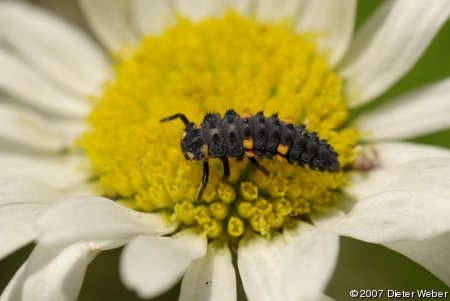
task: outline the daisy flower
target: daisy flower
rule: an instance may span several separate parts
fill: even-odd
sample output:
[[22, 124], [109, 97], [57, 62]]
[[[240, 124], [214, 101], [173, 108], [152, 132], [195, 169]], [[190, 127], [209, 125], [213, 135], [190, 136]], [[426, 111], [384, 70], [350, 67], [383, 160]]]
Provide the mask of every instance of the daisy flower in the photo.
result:
[[[0, 197], [0, 259], [34, 240], [38, 244], [4, 291], [0, 300], [76, 300], [87, 266], [99, 251], [125, 246], [120, 263], [120, 275], [125, 285], [143, 298], [158, 296], [182, 279], [180, 300], [236, 300], [236, 272], [240, 277], [248, 300], [317, 300], [328, 298], [322, 294], [333, 272], [339, 249], [339, 235], [382, 245], [408, 256], [450, 285], [450, 269], [446, 265], [450, 251], [450, 192], [446, 178], [450, 171], [450, 152], [445, 149], [399, 141], [450, 127], [450, 78], [400, 96], [350, 122], [350, 111], [378, 97], [412, 68], [450, 14], [449, 0], [385, 1], [353, 36], [356, 0], [217, 1], [195, 0], [152, 1], [79, 1], [93, 32], [109, 54], [79, 30], [41, 8], [17, 2], [0, 2], [0, 90], [0, 138], [2, 142]], [[263, 111], [318, 133], [339, 153], [340, 170], [332, 174], [266, 159], [260, 160], [271, 176], [264, 175], [245, 161], [230, 160], [231, 177], [223, 182], [221, 164], [211, 159], [210, 181], [200, 201], [196, 200], [202, 173], [201, 163], [186, 161], [179, 148], [182, 123], [160, 124], [159, 119], [181, 112], [197, 123], [208, 112], [222, 113], [231, 108], [240, 113]]]

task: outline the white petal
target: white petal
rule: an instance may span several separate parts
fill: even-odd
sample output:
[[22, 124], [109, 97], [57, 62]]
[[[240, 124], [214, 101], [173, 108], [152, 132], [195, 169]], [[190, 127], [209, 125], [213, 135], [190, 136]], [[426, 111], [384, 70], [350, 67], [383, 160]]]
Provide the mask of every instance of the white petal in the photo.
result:
[[252, 15], [256, 4], [255, 5], [256, 0], [225, 0], [225, 9], [230, 9], [235, 11], [244, 16], [248, 16]]
[[443, 197], [450, 197], [450, 187], [448, 184], [448, 176], [450, 173], [450, 158], [425, 158], [416, 160], [396, 166], [372, 171], [367, 174], [352, 173], [352, 186], [346, 191], [356, 199], [361, 199], [382, 192], [386, 192], [398, 190], [409, 191], [417, 191], [432, 194], [437, 194]]
[[83, 161], [79, 158], [72, 156], [67, 156], [63, 157], [55, 156], [50, 158], [44, 157], [40, 158], [36, 158], [4, 153], [0, 155], [0, 169], [2, 172], [0, 179], [9, 178], [34, 181], [54, 187], [59, 188], [69, 188], [81, 184], [91, 175], [83, 170]]
[[47, 209], [50, 204], [71, 194], [82, 193], [77, 191], [65, 192], [58, 191], [54, 189], [44, 185], [32, 182], [27, 182], [8, 179], [0, 179], [0, 242], [0, 259], [8, 255], [15, 250], [25, 245], [37, 237], [36, 223], [38, 218], [43, 211]]
[[322, 295], [317, 299], [315, 300], [318, 301], [333, 301], [335, 300], [327, 295], [324, 294]]
[[254, 301], [277, 300], [278, 298], [285, 299], [282, 281], [282, 260], [282, 250], [285, 246], [280, 239], [271, 241], [259, 236], [246, 234], [241, 240], [238, 247], [238, 265], [239, 273], [241, 277], [246, 295], [249, 301]]
[[137, 36], [132, 30], [129, 21], [131, 7], [130, 6], [130, 1], [124, 0], [114, 0], [110, 1], [106, 0], [98, 0], [94, 1], [86, 0], [78, 0], [90, 26], [98, 38], [103, 44], [107, 48], [111, 51], [116, 51], [126, 46], [136, 44]]
[[[284, 284], [287, 288], [287, 293], [290, 300], [313, 299], [319, 297], [326, 287], [334, 271], [337, 260], [339, 249], [339, 237], [329, 232], [323, 231], [303, 222], [300, 227], [290, 231], [286, 231], [288, 244], [285, 250], [283, 250], [284, 266]], [[298, 287], [301, 282], [301, 288]]]
[[169, 1], [165, 0], [134, 0], [132, 9], [133, 9], [134, 22], [142, 35], [157, 35], [163, 32], [168, 25], [172, 25], [175, 21], [175, 17], [171, 6]]
[[351, 186], [346, 192], [359, 200], [349, 213], [337, 215], [333, 218], [324, 218], [319, 226], [344, 235], [371, 242], [383, 242], [407, 239], [423, 239], [441, 233], [450, 229], [450, 187], [448, 183], [448, 174], [450, 174], [450, 158], [424, 158], [400, 165], [395, 165], [391, 167], [370, 172], [366, 175], [354, 173]]
[[[63, 134], [70, 134], [66, 129], [64, 132], [59, 132], [59, 128], [55, 124], [36, 114], [32, 111], [12, 105], [4, 103], [0, 103], [0, 141], [3, 140], [3, 147], [8, 142], [17, 144], [46, 152], [58, 152], [70, 146], [73, 142], [73, 136], [69, 137], [64, 137]], [[81, 121], [74, 121], [74, 125], [78, 124], [82, 125]]]
[[363, 115], [354, 122], [362, 132], [366, 132], [368, 140], [397, 139], [402, 139], [414, 137], [421, 135], [448, 128], [450, 127], [450, 77], [440, 82], [399, 97], [384, 105]]
[[279, 21], [283, 19], [288, 18], [295, 21], [297, 19], [301, 9], [306, 1], [307, 0], [258, 0], [257, 3], [256, 12], [256, 16], [257, 20], [262, 22], [269, 21]]
[[317, 41], [319, 49], [330, 54], [329, 61], [331, 66], [335, 66], [340, 60], [345, 53], [350, 43], [353, 32], [356, 10], [356, 0], [342, 0], [338, 1], [332, 0], [308, 0], [304, 8], [301, 13], [300, 19], [297, 25], [298, 32], [314, 32], [320, 34]]
[[222, 242], [217, 241], [209, 244], [206, 256], [201, 259], [194, 261], [187, 270], [182, 281], [179, 301], [215, 300], [220, 301], [235, 301], [237, 298], [236, 283], [236, 277], [234, 268], [232, 263], [232, 259], [230, 251], [227, 245]]
[[48, 205], [47, 203], [31, 202], [30, 203], [14, 202], [5, 201], [3, 195], [1, 199], [2, 203], [0, 206], [0, 238], [2, 242], [0, 246], [0, 258], [1, 258], [7, 255], [12, 251], [24, 245], [33, 239], [36, 233], [33, 223], [39, 213], [43, 211]]
[[174, 0], [175, 11], [195, 22], [196, 22], [208, 17], [215, 17], [220, 16], [224, 12], [225, 6], [224, 1], [218, 0], [213, 1], [209, 0]]
[[391, 0], [384, 3], [368, 20], [357, 33], [344, 60], [342, 68], [342, 75], [347, 79], [346, 90], [350, 104], [354, 106], [363, 104], [378, 96], [388, 89], [410, 69], [420, 57], [430, 43], [437, 32], [447, 19], [450, 13], [450, 2], [446, 0], [436, 0], [431, 2], [427, 0], [418, 0], [414, 1], [404, 0], [395, 1]]
[[207, 241], [194, 231], [184, 231], [172, 237], [139, 237], [130, 242], [125, 248], [122, 255], [120, 265], [120, 272], [122, 280], [127, 287], [136, 291], [141, 298], [148, 298], [156, 296], [169, 289], [179, 281], [183, 274], [192, 262], [204, 256], [207, 248]]
[[372, 145], [365, 146], [364, 148], [373, 148], [377, 152], [379, 164], [381, 168], [391, 167], [402, 164], [419, 159], [427, 158], [432, 157], [450, 157], [450, 150], [445, 148], [429, 145], [420, 144], [405, 142], [387, 142], [383, 143], [379, 143]]
[[84, 117], [88, 113], [90, 106], [83, 98], [77, 97], [72, 94], [57, 88], [41, 76], [38, 71], [32, 68], [18, 56], [0, 48], [0, 65], [2, 68], [2, 72], [0, 72], [0, 89], [6, 93], [17, 98], [30, 105], [47, 111], [53, 113], [68, 116]]
[[450, 270], [447, 265], [450, 261], [450, 232], [448, 232], [437, 236], [418, 241], [397, 241], [384, 244], [385, 246], [394, 250], [410, 258], [423, 266], [447, 284], [450, 285]]
[[41, 234], [40, 239], [41, 243], [63, 243], [67, 244], [83, 240], [93, 240], [126, 239], [134, 236], [143, 235], [147, 235], [154, 236], [167, 234], [172, 232], [176, 225], [170, 223], [166, 217], [160, 214], [144, 213], [128, 209], [108, 199], [100, 197], [75, 197], [57, 204], [45, 212], [41, 217], [38, 222], [39, 229]]
[[67, 246], [46, 246], [38, 244], [31, 254], [27, 264], [26, 270], [27, 274], [22, 289], [22, 301], [69, 301], [76, 300], [80, 291], [86, 270], [87, 266], [98, 253], [102, 250], [120, 246], [122, 243], [100, 242], [85, 242]]
[[67, 195], [67, 192], [63, 192], [55, 189], [35, 182], [27, 181], [23, 181], [11, 179], [5, 179], [1, 178], [0, 181], [0, 206], [8, 204], [51, 204], [56, 200], [62, 197]]
[[437, 194], [433, 194], [415, 190], [394, 190], [376, 194], [358, 201], [351, 210], [347, 213], [340, 212], [333, 215], [329, 214], [320, 218], [314, 218], [315, 225], [322, 229], [360, 240], [375, 243], [385, 243], [400, 240], [422, 240], [445, 232], [450, 231], [450, 203], [447, 196], [440, 195], [437, 189]]
[[300, 223], [297, 229], [289, 231], [283, 236], [274, 237], [271, 241], [256, 235], [247, 235], [240, 241], [238, 252], [238, 265], [245, 292], [250, 301], [256, 300], [260, 301], [269, 300], [305, 300], [318, 298], [328, 283], [336, 263], [339, 246], [338, 236], [331, 233], [322, 231], [306, 223]]
[[60, 119], [54, 120], [49, 121], [51, 125], [54, 129], [64, 140], [66, 145], [73, 146], [77, 138], [79, 138], [87, 129], [87, 124], [85, 121], [65, 119]]
[[38, 217], [44, 210], [48, 208], [48, 204], [44, 203], [13, 203], [9, 204], [4, 204], [0, 205], [0, 238], [1, 242], [0, 249], [0, 259], [6, 257], [14, 251], [35, 239], [37, 232], [35, 227], [35, 223]]
[[27, 262], [25, 262], [17, 271], [6, 287], [1, 294], [0, 299], [0, 301], [14, 301], [21, 300], [22, 288], [22, 286], [26, 276], [26, 270]]
[[41, 8], [20, 2], [0, 2], [0, 40], [18, 52], [27, 60], [38, 68], [40, 73], [57, 83], [76, 92], [81, 95], [85, 95], [94, 91], [102, 81], [106, 79], [109, 69], [106, 57], [98, 47], [86, 35], [70, 24]]

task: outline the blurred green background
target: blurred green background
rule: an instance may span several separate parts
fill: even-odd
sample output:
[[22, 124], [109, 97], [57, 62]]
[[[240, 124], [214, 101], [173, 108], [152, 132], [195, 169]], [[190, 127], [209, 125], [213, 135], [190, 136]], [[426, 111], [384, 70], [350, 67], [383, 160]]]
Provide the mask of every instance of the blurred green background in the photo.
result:
[[[446, 285], [422, 267], [403, 256], [381, 246], [366, 243], [343, 237], [341, 241], [341, 250], [336, 271], [326, 291], [329, 295], [337, 300], [351, 300], [348, 293], [352, 289], [390, 289], [411, 291], [418, 289], [425, 289], [443, 291], [450, 290]], [[374, 102], [358, 110], [355, 115], [372, 108], [398, 94], [437, 80], [450, 76], [450, 21], [448, 21], [438, 34], [431, 45], [413, 69], [391, 89], [381, 96]], [[139, 300], [134, 293], [129, 291], [121, 284], [118, 274], [118, 265], [121, 249], [101, 253], [89, 267], [79, 300], [85, 301], [96, 300]], [[89, 32], [76, 1], [72, 0], [33, 0], [29, 1], [45, 6]], [[32, 246], [28, 246], [19, 251], [0, 262], [0, 291], [2, 291], [14, 273], [25, 260], [32, 250]], [[450, 148], [450, 130], [410, 140], [419, 143], [428, 143]], [[357, 27], [363, 22], [382, 1], [378, 0], [360, 0], [358, 4], [357, 19]], [[171, 291], [153, 300], [178, 300], [179, 285]], [[246, 300], [241, 286], [239, 286], [239, 300]], [[387, 300], [385, 292], [385, 297], [377, 300]], [[442, 263], [447, 265], [450, 269], [450, 263]]]

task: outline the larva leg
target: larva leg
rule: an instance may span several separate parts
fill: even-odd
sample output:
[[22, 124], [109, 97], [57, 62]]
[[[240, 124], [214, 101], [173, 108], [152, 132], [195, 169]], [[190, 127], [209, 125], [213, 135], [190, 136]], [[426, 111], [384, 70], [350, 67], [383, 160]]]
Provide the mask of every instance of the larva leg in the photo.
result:
[[222, 181], [227, 181], [230, 175], [230, 170], [228, 158], [227, 158], [222, 161], [223, 163], [223, 168], [224, 172], [223, 174]]
[[269, 172], [266, 168], [259, 164], [259, 162], [253, 157], [248, 157], [249, 161], [259, 170], [265, 174], [267, 176], [269, 176]]
[[202, 185], [198, 194], [197, 201], [199, 201], [200, 200], [205, 189], [208, 183], [209, 177], [209, 164], [207, 160], [203, 161], [203, 172], [202, 181]]
[[160, 120], [160, 122], [166, 122], [171, 121], [178, 118], [182, 120], [185, 125], [187, 126], [190, 122], [187, 117], [183, 114], [182, 113], [178, 113], [178, 114], [173, 115]]

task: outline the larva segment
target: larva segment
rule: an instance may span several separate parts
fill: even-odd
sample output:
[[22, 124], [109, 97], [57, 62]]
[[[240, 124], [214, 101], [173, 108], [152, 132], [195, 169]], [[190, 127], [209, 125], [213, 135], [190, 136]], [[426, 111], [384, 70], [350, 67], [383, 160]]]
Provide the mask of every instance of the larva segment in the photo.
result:
[[226, 159], [229, 156], [227, 144], [224, 138], [222, 128], [222, 120], [218, 114], [213, 114], [209, 113], [205, 115], [205, 116], [202, 122], [201, 127], [202, 134], [208, 146], [209, 157], [214, 158]]
[[262, 112], [260, 112], [255, 115], [249, 118], [253, 121], [254, 135], [253, 137], [254, 141], [254, 151], [256, 155], [256, 156], [260, 157], [265, 155], [266, 151], [266, 146], [268, 135], [268, 127], [266, 123], [266, 119]]
[[282, 132], [282, 128], [284, 124], [280, 121], [277, 114], [275, 114], [270, 117], [267, 120], [268, 135], [265, 150], [265, 156], [271, 159], [276, 155], [277, 155], [277, 150], [280, 140]]
[[243, 158], [245, 145], [241, 144], [241, 139], [239, 131], [239, 124], [240, 116], [233, 110], [228, 110], [225, 114], [222, 123], [222, 134], [226, 144], [228, 148], [228, 156], [231, 157]]

